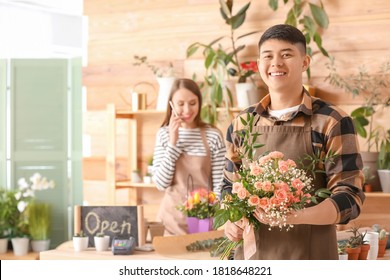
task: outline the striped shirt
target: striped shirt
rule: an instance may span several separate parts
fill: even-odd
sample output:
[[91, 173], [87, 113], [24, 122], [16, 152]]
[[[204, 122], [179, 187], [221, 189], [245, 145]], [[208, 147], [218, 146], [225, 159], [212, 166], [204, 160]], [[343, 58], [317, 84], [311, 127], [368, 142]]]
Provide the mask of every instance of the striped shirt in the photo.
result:
[[[183, 128], [179, 128], [179, 133], [178, 140], [175, 146], [171, 145], [169, 142], [169, 131], [167, 126], [165, 126], [160, 128], [157, 134], [153, 160], [153, 166], [154, 174], [153, 178], [159, 190], [163, 190], [170, 186], [174, 176], [176, 163], [182, 153], [195, 156], [206, 156], [207, 152], [204, 146], [200, 128], [187, 129]], [[225, 157], [226, 149], [224, 141], [221, 133], [217, 128], [207, 127], [205, 130], [206, 140], [210, 150], [212, 182], [213, 182], [213, 191], [219, 196], [221, 192], [221, 183], [223, 175], [224, 157]]]
[[[356, 132], [351, 118], [344, 112], [340, 109], [320, 99], [312, 97], [306, 92], [301, 103], [296, 111], [283, 115], [280, 119], [270, 116], [267, 109], [270, 103], [270, 96], [268, 95], [259, 102], [239, 113], [239, 115], [243, 115], [249, 112], [255, 115], [255, 125], [260, 126], [272, 126], [280, 122], [284, 122], [283, 125], [288, 126], [304, 126], [305, 119], [305, 115], [311, 117], [311, 133], [313, 153], [316, 154], [320, 151], [323, 156], [335, 152], [337, 156], [334, 159], [334, 164], [329, 164], [325, 165], [324, 169], [327, 179], [327, 187], [332, 193], [330, 198], [336, 207], [338, 214], [337, 223], [345, 224], [359, 215], [365, 197], [362, 188], [364, 178], [362, 170], [362, 162]], [[232, 122], [227, 131], [226, 140], [226, 145], [227, 151], [224, 172], [224, 178], [222, 184], [222, 190], [230, 192], [232, 184], [235, 180], [234, 172], [240, 168], [241, 164], [241, 160], [237, 152], [237, 148], [231, 139], [235, 132], [245, 128], [237, 116]]]

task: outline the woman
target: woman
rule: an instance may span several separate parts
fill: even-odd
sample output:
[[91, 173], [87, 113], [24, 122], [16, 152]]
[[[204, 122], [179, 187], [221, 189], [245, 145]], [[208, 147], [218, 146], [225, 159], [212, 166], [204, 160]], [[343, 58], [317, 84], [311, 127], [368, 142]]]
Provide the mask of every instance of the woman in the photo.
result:
[[200, 117], [202, 98], [199, 86], [191, 79], [179, 79], [174, 82], [169, 98], [166, 116], [158, 132], [153, 159], [154, 179], [158, 189], [165, 192], [157, 218], [163, 222], [167, 234], [178, 235], [187, 233], [186, 217], [175, 207], [184, 203], [189, 192], [196, 188], [206, 188], [219, 196], [226, 149], [224, 141], [220, 130], [202, 121]]

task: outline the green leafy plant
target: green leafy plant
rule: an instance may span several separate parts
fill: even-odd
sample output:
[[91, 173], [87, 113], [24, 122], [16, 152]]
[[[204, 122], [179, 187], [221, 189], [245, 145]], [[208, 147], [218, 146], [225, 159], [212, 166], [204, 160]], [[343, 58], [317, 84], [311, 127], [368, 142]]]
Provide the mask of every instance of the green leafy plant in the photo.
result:
[[380, 146], [379, 152], [377, 165], [379, 170], [384, 169], [390, 170], [390, 128], [387, 132], [387, 136], [382, 142]]
[[[322, 38], [321, 34], [323, 30], [328, 28], [329, 23], [329, 19], [321, 0], [318, 5], [308, 0], [293, 0], [292, 3], [293, 3], [287, 14], [286, 18], [285, 23], [296, 27], [301, 30], [304, 35], [306, 39], [307, 47], [307, 54], [312, 57], [313, 55], [313, 50], [310, 43], [314, 42], [322, 54], [326, 57], [330, 57], [328, 53], [325, 49], [322, 44]], [[269, 0], [268, 4], [271, 9], [275, 11], [279, 9], [279, 0]], [[308, 79], [310, 80], [311, 76], [310, 69], [308, 67], [307, 72]], [[288, 4], [289, 0], [283, 0], [284, 5]]]
[[74, 237], [87, 237], [87, 236], [83, 230], [78, 231], [80, 232], [74, 234]]
[[28, 217], [29, 231], [31, 236], [33, 240], [46, 240], [50, 239], [51, 221], [51, 208], [50, 204], [44, 203], [39, 203], [34, 201], [29, 204], [27, 211], [28, 211]]
[[344, 77], [340, 75], [337, 71], [334, 59], [331, 59], [329, 64], [327, 64], [328, 69], [330, 70], [328, 75], [324, 80], [329, 82], [329, 83], [342, 89], [347, 93], [351, 93], [353, 97], [360, 96], [363, 98], [363, 104], [354, 110], [351, 114], [355, 127], [359, 136], [363, 138], [367, 139], [367, 148], [369, 153], [375, 147], [375, 151], [379, 151], [379, 148], [382, 143], [390, 140], [388, 132], [381, 126], [374, 126], [373, 122], [376, 115], [390, 106], [390, 97], [387, 93], [390, 82], [390, 62], [386, 62], [382, 63], [379, 70], [375, 73], [369, 73], [367, 69], [363, 65], [358, 67], [358, 72]]
[[[239, 82], [244, 82], [254, 72], [240, 64], [238, 55], [245, 47], [245, 45], [239, 45], [238, 41], [247, 36], [258, 33], [258, 31], [251, 32], [237, 36], [236, 33], [237, 30], [245, 21], [247, 11], [250, 6], [250, 2], [246, 4], [234, 15], [233, 10], [234, 1], [230, 0], [226, 1], [220, 0], [220, 13], [223, 19], [230, 29], [230, 34], [226, 36], [222, 36], [207, 44], [199, 42], [192, 43], [187, 49], [187, 58], [191, 57], [199, 49], [203, 49], [204, 64], [206, 72], [204, 78], [204, 82], [199, 83], [203, 94], [204, 103], [202, 109], [202, 117], [204, 121], [214, 124], [217, 120], [217, 107], [229, 106], [229, 104], [233, 104], [232, 92], [225, 85], [225, 81], [231, 76], [238, 76]], [[228, 47], [223, 46], [222, 43], [228, 41]], [[226, 92], [226, 98], [223, 92]]]
[[103, 238], [105, 237], [105, 234], [103, 233], [98, 233], [94, 236], [98, 237]]
[[134, 55], [134, 60], [136, 61], [132, 64], [135, 66], [139, 66], [143, 65], [150, 69], [154, 74], [157, 77], [174, 77], [175, 73], [174, 68], [172, 62], [170, 62], [168, 66], [163, 67], [159, 67], [149, 62], [147, 56], [142, 56]]

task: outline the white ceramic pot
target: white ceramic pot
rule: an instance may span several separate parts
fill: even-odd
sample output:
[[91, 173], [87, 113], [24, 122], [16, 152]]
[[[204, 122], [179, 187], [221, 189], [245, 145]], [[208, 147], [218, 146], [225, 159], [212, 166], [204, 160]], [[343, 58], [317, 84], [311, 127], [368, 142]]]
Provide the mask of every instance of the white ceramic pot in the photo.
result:
[[8, 242], [9, 242], [8, 238], [1, 238], [0, 241], [0, 254], [5, 254], [7, 252], [8, 248]]
[[106, 235], [102, 237], [95, 236], [94, 238], [94, 242], [96, 250], [97, 251], [101, 252], [102, 251], [107, 251], [109, 247], [110, 236]]
[[156, 110], [161, 111], [165, 111], [167, 110], [168, 102], [169, 97], [172, 86], [176, 78], [172, 77], [161, 77], [157, 79], [159, 85], [159, 89], [157, 101]]
[[31, 243], [32, 251], [36, 252], [40, 252], [49, 250], [50, 246], [50, 239], [48, 240], [31, 240]]
[[383, 170], [377, 170], [379, 177], [382, 190], [385, 193], [390, 193], [390, 170], [385, 170], [381, 169]]
[[348, 260], [348, 254], [339, 254], [339, 260]]
[[25, 237], [20, 237], [16, 238], [13, 238], [11, 239], [13, 250], [15, 256], [22, 256], [27, 254], [29, 250], [29, 242], [30, 242], [29, 238]]
[[236, 90], [237, 106], [239, 108], [245, 108], [250, 106], [251, 105], [259, 102], [261, 98], [261, 93], [256, 88], [255, 84], [252, 82], [247, 82], [245, 83], [237, 83], [235, 86]]
[[78, 252], [87, 250], [88, 246], [89, 238], [87, 237], [73, 237], [73, 243], [74, 249], [77, 253]]

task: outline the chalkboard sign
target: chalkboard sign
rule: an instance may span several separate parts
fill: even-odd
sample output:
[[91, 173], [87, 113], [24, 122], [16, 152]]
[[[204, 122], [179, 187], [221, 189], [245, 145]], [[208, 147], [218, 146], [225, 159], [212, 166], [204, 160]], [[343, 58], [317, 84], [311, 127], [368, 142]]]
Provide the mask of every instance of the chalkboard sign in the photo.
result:
[[143, 212], [143, 205], [137, 206], [75, 206], [75, 228], [74, 232], [77, 233], [83, 230], [86, 235], [89, 236], [89, 247], [94, 247], [94, 236], [100, 233], [110, 236], [110, 245], [114, 236], [128, 237], [133, 236], [137, 242], [136, 246], [141, 246], [145, 244], [145, 232]]

